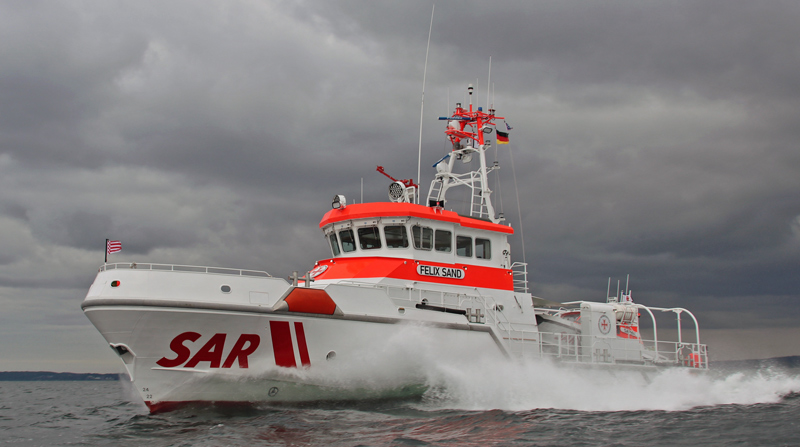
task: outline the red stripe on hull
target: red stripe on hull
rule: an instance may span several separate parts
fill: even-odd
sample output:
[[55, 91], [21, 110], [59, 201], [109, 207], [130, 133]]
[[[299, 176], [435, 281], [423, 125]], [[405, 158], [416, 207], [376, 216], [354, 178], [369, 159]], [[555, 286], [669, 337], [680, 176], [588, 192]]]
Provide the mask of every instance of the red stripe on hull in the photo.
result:
[[229, 408], [251, 408], [255, 406], [255, 403], [250, 402], [232, 401], [208, 401], [198, 400], [196, 401], [172, 401], [158, 402], [144, 401], [144, 402], [151, 414], [162, 413], [168, 412], [191, 406], [201, 406], [206, 407], [211, 406]]
[[290, 325], [288, 321], [270, 321], [270, 330], [274, 354], [275, 362], [277, 366], [286, 367], [296, 367], [295, 355], [294, 354], [290, 330]]
[[295, 322], [295, 331], [297, 339], [298, 347], [302, 366], [307, 367], [311, 364], [308, 352], [304, 330], [302, 322]]
[[389, 278], [432, 283], [445, 284], [457, 286], [489, 288], [504, 290], [514, 290], [512, 270], [491, 267], [461, 264], [450, 264], [422, 261], [418, 264], [453, 268], [464, 269], [464, 279], [453, 279], [422, 275], [417, 272], [417, 261], [398, 258], [370, 257], [360, 257], [358, 258], [337, 258], [333, 260], [323, 260], [318, 263], [329, 267], [314, 279], [319, 280], [375, 278]]

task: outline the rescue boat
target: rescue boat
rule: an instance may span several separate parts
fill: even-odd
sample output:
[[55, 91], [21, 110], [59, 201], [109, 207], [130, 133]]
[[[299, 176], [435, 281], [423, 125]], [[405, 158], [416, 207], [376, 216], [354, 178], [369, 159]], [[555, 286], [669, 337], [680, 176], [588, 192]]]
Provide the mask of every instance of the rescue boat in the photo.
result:
[[[419, 370], [417, 346], [423, 345], [486, 362], [517, 360], [550, 361], [566, 365], [651, 370], [664, 367], [708, 369], [707, 347], [700, 342], [696, 318], [687, 309], [650, 307], [632, 302], [628, 289], [598, 301], [555, 302], [535, 297], [529, 292], [526, 263], [512, 261], [509, 237], [515, 232], [493, 208], [488, 177], [499, 165], [486, 163], [493, 133], [504, 142], [505, 132], [496, 132], [497, 121], [505, 119], [472, 104], [470, 86], [470, 105], [457, 104], [451, 116], [442, 117], [451, 151], [432, 166], [436, 172], [425, 201], [421, 204], [417, 183], [391, 178], [388, 202], [348, 204], [345, 197], [337, 194], [318, 226], [332, 256], [319, 261], [302, 276], [295, 272], [287, 281], [263, 271], [150, 263], [105, 263], [101, 267], [82, 304], [83, 311], [119, 357], [143, 402], [154, 412], [191, 402], [298, 402], [400, 396], [424, 392], [426, 383]], [[659, 340], [656, 313], [677, 315], [677, 340]], [[464, 190], [468, 211], [460, 214], [448, 209], [448, 191]], [[681, 315], [687, 315], [693, 324], [688, 341], [682, 334]], [[647, 320], [647, 338], [640, 329], [640, 319]]]

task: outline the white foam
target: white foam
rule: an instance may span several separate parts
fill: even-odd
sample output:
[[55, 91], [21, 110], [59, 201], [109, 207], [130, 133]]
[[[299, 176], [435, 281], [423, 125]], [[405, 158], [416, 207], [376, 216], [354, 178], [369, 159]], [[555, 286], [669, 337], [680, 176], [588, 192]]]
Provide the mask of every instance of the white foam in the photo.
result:
[[678, 411], [700, 406], [728, 404], [748, 404], [778, 402], [786, 394], [800, 391], [800, 377], [779, 371], [743, 372], [702, 372], [676, 368], [648, 372], [576, 368], [538, 359], [524, 361], [504, 360], [497, 356], [483, 356], [467, 345], [443, 343], [434, 330], [410, 325], [389, 339], [366, 341], [360, 358], [352, 358], [345, 364], [333, 364], [315, 371], [296, 371], [312, 382], [331, 386], [364, 388], [379, 390], [422, 381], [429, 387], [423, 405], [430, 409], [486, 410], [495, 409], [514, 411], [548, 408], [590, 411], [660, 410]]
[[775, 402], [788, 393], [800, 391], [800, 378], [775, 371], [754, 372], [749, 374], [738, 372], [727, 374], [701, 373], [675, 368], [645, 375], [637, 371], [614, 371], [568, 367], [537, 360], [522, 362], [509, 362], [489, 364], [476, 363], [455, 365], [431, 364], [428, 374], [428, 383], [431, 387], [426, 396], [426, 407], [471, 410], [499, 409], [513, 411], [547, 408], [593, 411], [655, 410], [678, 411], [700, 406], [728, 404], [750, 404]]

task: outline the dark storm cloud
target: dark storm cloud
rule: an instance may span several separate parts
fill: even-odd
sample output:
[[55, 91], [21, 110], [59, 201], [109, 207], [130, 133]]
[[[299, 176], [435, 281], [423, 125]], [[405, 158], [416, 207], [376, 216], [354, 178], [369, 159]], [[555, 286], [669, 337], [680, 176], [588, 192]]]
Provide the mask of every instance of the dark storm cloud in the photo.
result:
[[[517, 80], [525, 79], [530, 89], [538, 84], [580, 86], [608, 84], [679, 90], [687, 87], [710, 96], [766, 92], [779, 96], [794, 93], [798, 81], [794, 75], [798, 68], [795, 23], [800, 7], [796, 2], [774, 1], [759, 3], [720, 0], [708, 2], [632, 2], [622, 1], [595, 3], [553, 2], [438, 2], [434, 31], [434, 44], [459, 56], [491, 55], [500, 63], [520, 63], [536, 69], [533, 73], [517, 73]], [[383, 6], [390, 11], [340, 6], [345, 2], [327, 2], [322, 8], [346, 16], [341, 32], [347, 36], [356, 27], [373, 39], [387, 40], [399, 46], [424, 42], [431, 3], [415, 2]], [[484, 64], [485, 60], [473, 60], [474, 64]]]
[[87, 143], [88, 135], [87, 121], [105, 112], [113, 103], [115, 94], [111, 82], [118, 73], [138, 60], [145, 48], [145, 42], [142, 38], [125, 32], [115, 33], [109, 18], [99, 17], [109, 9], [98, 7], [94, 15], [65, 4], [33, 2], [20, 7], [20, 2], [6, 2], [2, 9], [2, 43], [0, 47], [4, 67], [0, 72], [0, 100], [3, 105], [0, 139], [3, 152], [30, 163], [97, 165], [102, 163], [101, 153]]
[[[254, 2], [4, 2], [0, 2], [0, 288], [6, 305], [21, 296], [53, 305], [48, 322], [75, 311], [80, 296], [67, 306], [66, 290], [85, 290], [99, 264], [105, 237], [123, 240], [123, 252], [111, 260], [211, 265], [265, 269], [281, 277], [330, 255], [316, 225], [336, 192], [360, 201], [362, 178], [365, 201], [385, 201], [388, 181], [374, 170], [380, 164], [397, 179], [416, 177], [420, 98], [431, 3], [416, 1], [382, 5], [348, 1]], [[800, 32], [796, 31], [800, 8], [796, 2], [717, 2], [436, 2], [426, 89], [421, 186], [424, 195], [434, 172], [430, 165], [447, 151], [437, 116], [446, 114], [455, 101], [465, 101], [465, 85], [476, 84], [476, 100], [485, 105], [490, 55], [495, 106], [513, 127], [510, 147], [499, 147], [500, 182], [495, 189], [495, 202], [515, 228], [514, 257], [521, 260], [523, 232], [534, 293], [553, 299], [603, 299], [608, 278], [631, 274], [635, 300], [654, 306], [684, 306], [696, 312], [703, 327], [728, 329], [772, 325], [795, 327], [800, 251], [800, 127], [796, 123], [800, 105]], [[517, 214], [516, 187], [520, 195], [522, 217]]]

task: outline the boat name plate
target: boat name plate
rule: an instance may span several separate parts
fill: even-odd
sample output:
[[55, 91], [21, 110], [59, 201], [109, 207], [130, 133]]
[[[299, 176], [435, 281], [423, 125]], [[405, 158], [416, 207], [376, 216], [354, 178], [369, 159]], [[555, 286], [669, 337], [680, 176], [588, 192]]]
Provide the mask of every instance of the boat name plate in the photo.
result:
[[419, 264], [417, 267], [417, 274], [425, 276], [431, 276], [444, 278], [457, 279], [461, 280], [465, 278], [465, 269], [429, 265]]

